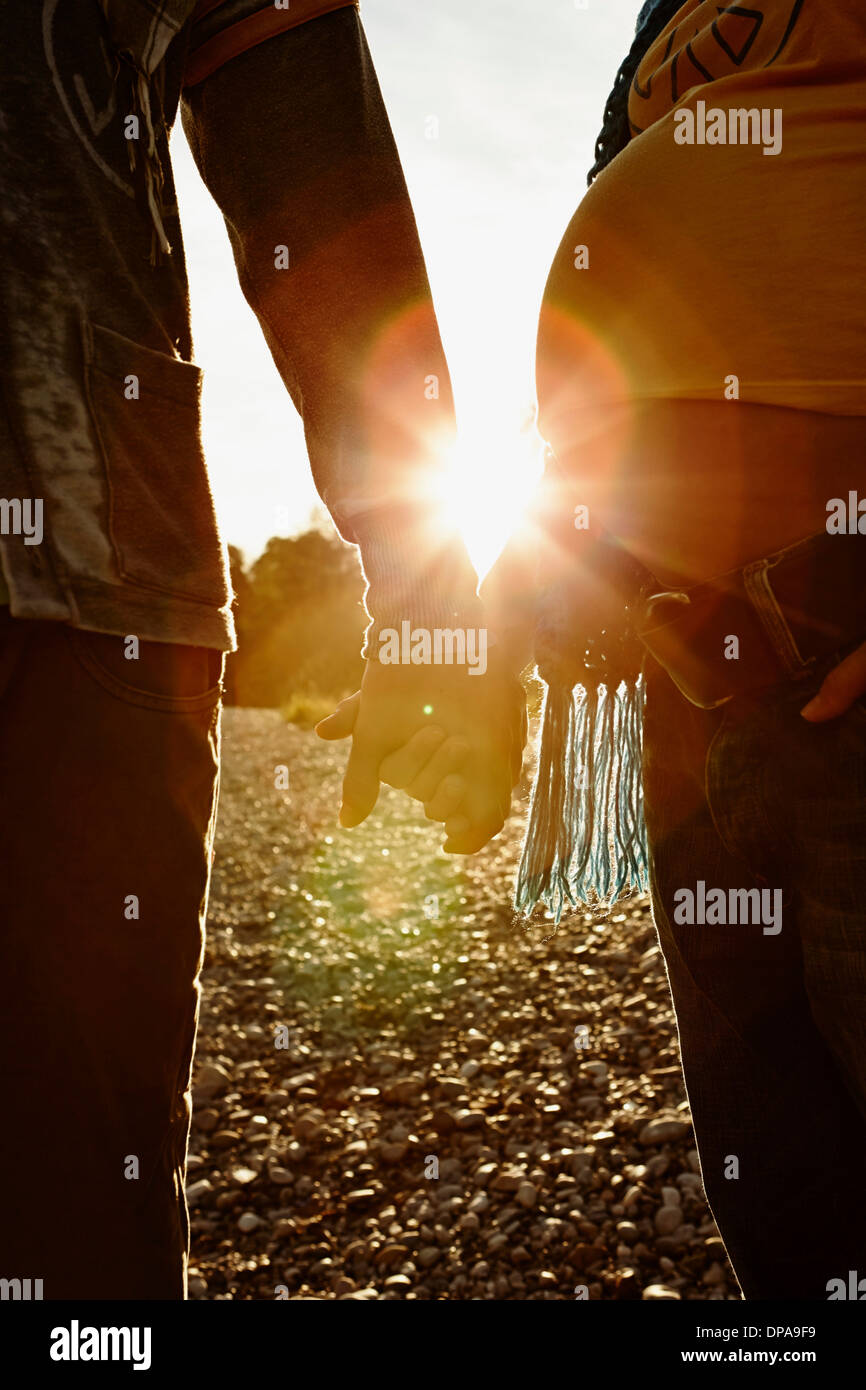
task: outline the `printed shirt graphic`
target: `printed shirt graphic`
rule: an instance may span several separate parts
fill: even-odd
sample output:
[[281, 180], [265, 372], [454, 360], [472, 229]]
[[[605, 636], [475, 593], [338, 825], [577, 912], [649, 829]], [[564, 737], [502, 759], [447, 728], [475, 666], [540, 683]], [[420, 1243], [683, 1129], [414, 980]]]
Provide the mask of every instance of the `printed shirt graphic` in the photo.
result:
[[[692, 88], [746, 71], [758, 71], [771, 67], [775, 62], [797, 60], [796, 34], [805, 0], [769, 0], [758, 5], [722, 7], [714, 3], [685, 4], [645, 54], [632, 84], [629, 101], [629, 118], [632, 135], [638, 134], [676, 107], [682, 96]], [[833, 10], [832, 0], [828, 0], [828, 9]]]
[[[578, 342], [585, 361], [587, 409], [593, 400], [724, 399], [726, 380], [736, 376], [740, 400], [846, 415], [866, 414], [866, 292], [861, 250], [866, 241], [866, 9], [861, 0], [766, 0], [762, 3], [726, 6], [692, 2], [682, 6], [643, 57], [628, 100], [632, 139], [587, 191], [562, 245], [547, 294], [561, 315], [548, 314], [550, 352], [558, 351], [552, 335], [562, 332]], [[733, 128], [753, 137], [711, 144], [700, 141], [710, 114], [725, 128]], [[686, 111], [697, 132], [694, 142], [676, 140]], [[586, 246], [587, 269], [574, 269], [575, 247]], [[770, 131], [775, 131], [777, 151], [763, 152]]]

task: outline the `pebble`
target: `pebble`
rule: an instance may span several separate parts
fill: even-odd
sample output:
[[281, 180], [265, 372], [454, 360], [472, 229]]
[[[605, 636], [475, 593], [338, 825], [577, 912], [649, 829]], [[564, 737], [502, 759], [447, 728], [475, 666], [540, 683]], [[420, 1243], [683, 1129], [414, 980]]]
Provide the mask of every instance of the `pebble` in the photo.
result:
[[210, 1193], [214, 1190], [213, 1185], [209, 1179], [201, 1179], [186, 1187], [186, 1196], [187, 1204], [192, 1207], [198, 1204], [206, 1194]]
[[405, 1141], [400, 1141], [383, 1145], [380, 1151], [380, 1156], [383, 1162], [390, 1165], [394, 1165], [402, 1163], [409, 1151], [409, 1144]]
[[655, 1229], [660, 1236], [670, 1235], [678, 1229], [682, 1222], [682, 1210], [678, 1207], [662, 1207], [655, 1213], [654, 1220]]
[[230, 1078], [227, 1072], [221, 1065], [202, 1063], [195, 1067], [193, 1082], [193, 1087], [196, 1100], [210, 1099], [222, 1094], [227, 1090], [230, 1083]]
[[690, 1133], [691, 1126], [685, 1122], [677, 1119], [658, 1118], [649, 1122], [639, 1132], [639, 1143], [648, 1146], [678, 1141]]

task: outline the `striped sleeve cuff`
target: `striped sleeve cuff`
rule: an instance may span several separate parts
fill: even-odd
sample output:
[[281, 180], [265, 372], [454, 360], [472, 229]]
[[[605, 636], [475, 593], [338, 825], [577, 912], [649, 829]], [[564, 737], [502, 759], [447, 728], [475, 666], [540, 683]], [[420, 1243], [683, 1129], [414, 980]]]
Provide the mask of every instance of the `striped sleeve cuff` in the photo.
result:
[[368, 586], [364, 601], [370, 621], [362, 653], [366, 659], [377, 659], [380, 633], [385, 629], [399, 631], [404, 621], [416, 628], [433, 629], [478, 627], [483, 609], [477, 594], [477, 576], [461, 537], [431, 525], [430, 517], [396, 510], [392, 513], [375, 513], [354, 527]]
[[284, 5], [275, 0], [200, 0], [194, 12], [192, 32], [184, 79], [184, 87], [191, 87], [201, 82], [230, 60], [272, 37], [339, 9], [350, 8], [358, 9], [358, 0], [285, 0]]

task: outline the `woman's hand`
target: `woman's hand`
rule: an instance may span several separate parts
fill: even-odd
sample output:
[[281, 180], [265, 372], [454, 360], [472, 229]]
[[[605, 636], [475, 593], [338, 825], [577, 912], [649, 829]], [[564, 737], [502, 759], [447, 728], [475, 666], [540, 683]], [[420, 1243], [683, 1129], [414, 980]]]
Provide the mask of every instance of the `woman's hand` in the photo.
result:
[[522, 684], [504, 668], [500, 657], [491, 649], [485, 675], [470, 676], [466, 667], [384, 665], [368, 662], [360, 691], [339, 705], [335, 713], [315, 727], [319, 736], [330, 740], [352, 736], [352, 748], [344, 780], [340, 823], [348, 827], [360, 824], [375, 806], [380, 780], [425, 803], [429, 818], [445, 821], [459, 814], [462, 819], [444, 847], [451, 853], [473, 853], [501, 830], [509, 811], [512, 789], [519, 779], [527, 726]]

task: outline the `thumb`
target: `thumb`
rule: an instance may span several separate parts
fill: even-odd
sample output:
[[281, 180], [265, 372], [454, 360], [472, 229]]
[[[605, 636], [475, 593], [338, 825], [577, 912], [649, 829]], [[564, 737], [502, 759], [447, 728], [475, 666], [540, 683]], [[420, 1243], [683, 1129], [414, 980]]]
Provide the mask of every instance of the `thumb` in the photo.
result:
[[363, 822], [373, 809], [378, 798], [379, 790], [378, 762], [359, 750], [357, 744], [353, 743], [343, 783], [343, 803], [340, 809], [339, 822], [344, 828], [352, 828]]
[[862, 644], [829, 672], [816, 696], [799, 712], [808, 722], [821, 722], [837, 717], [847, 711], [856, 699], [866, 691], [866, 644]]
[[348, 737], [352, 733], [357, 717], [362, 692], [357, 691], [350, 697], [340, 702], [334, 712], [315, 725], [315, 731], [320, 738], [327, 740], [336, 740]]

